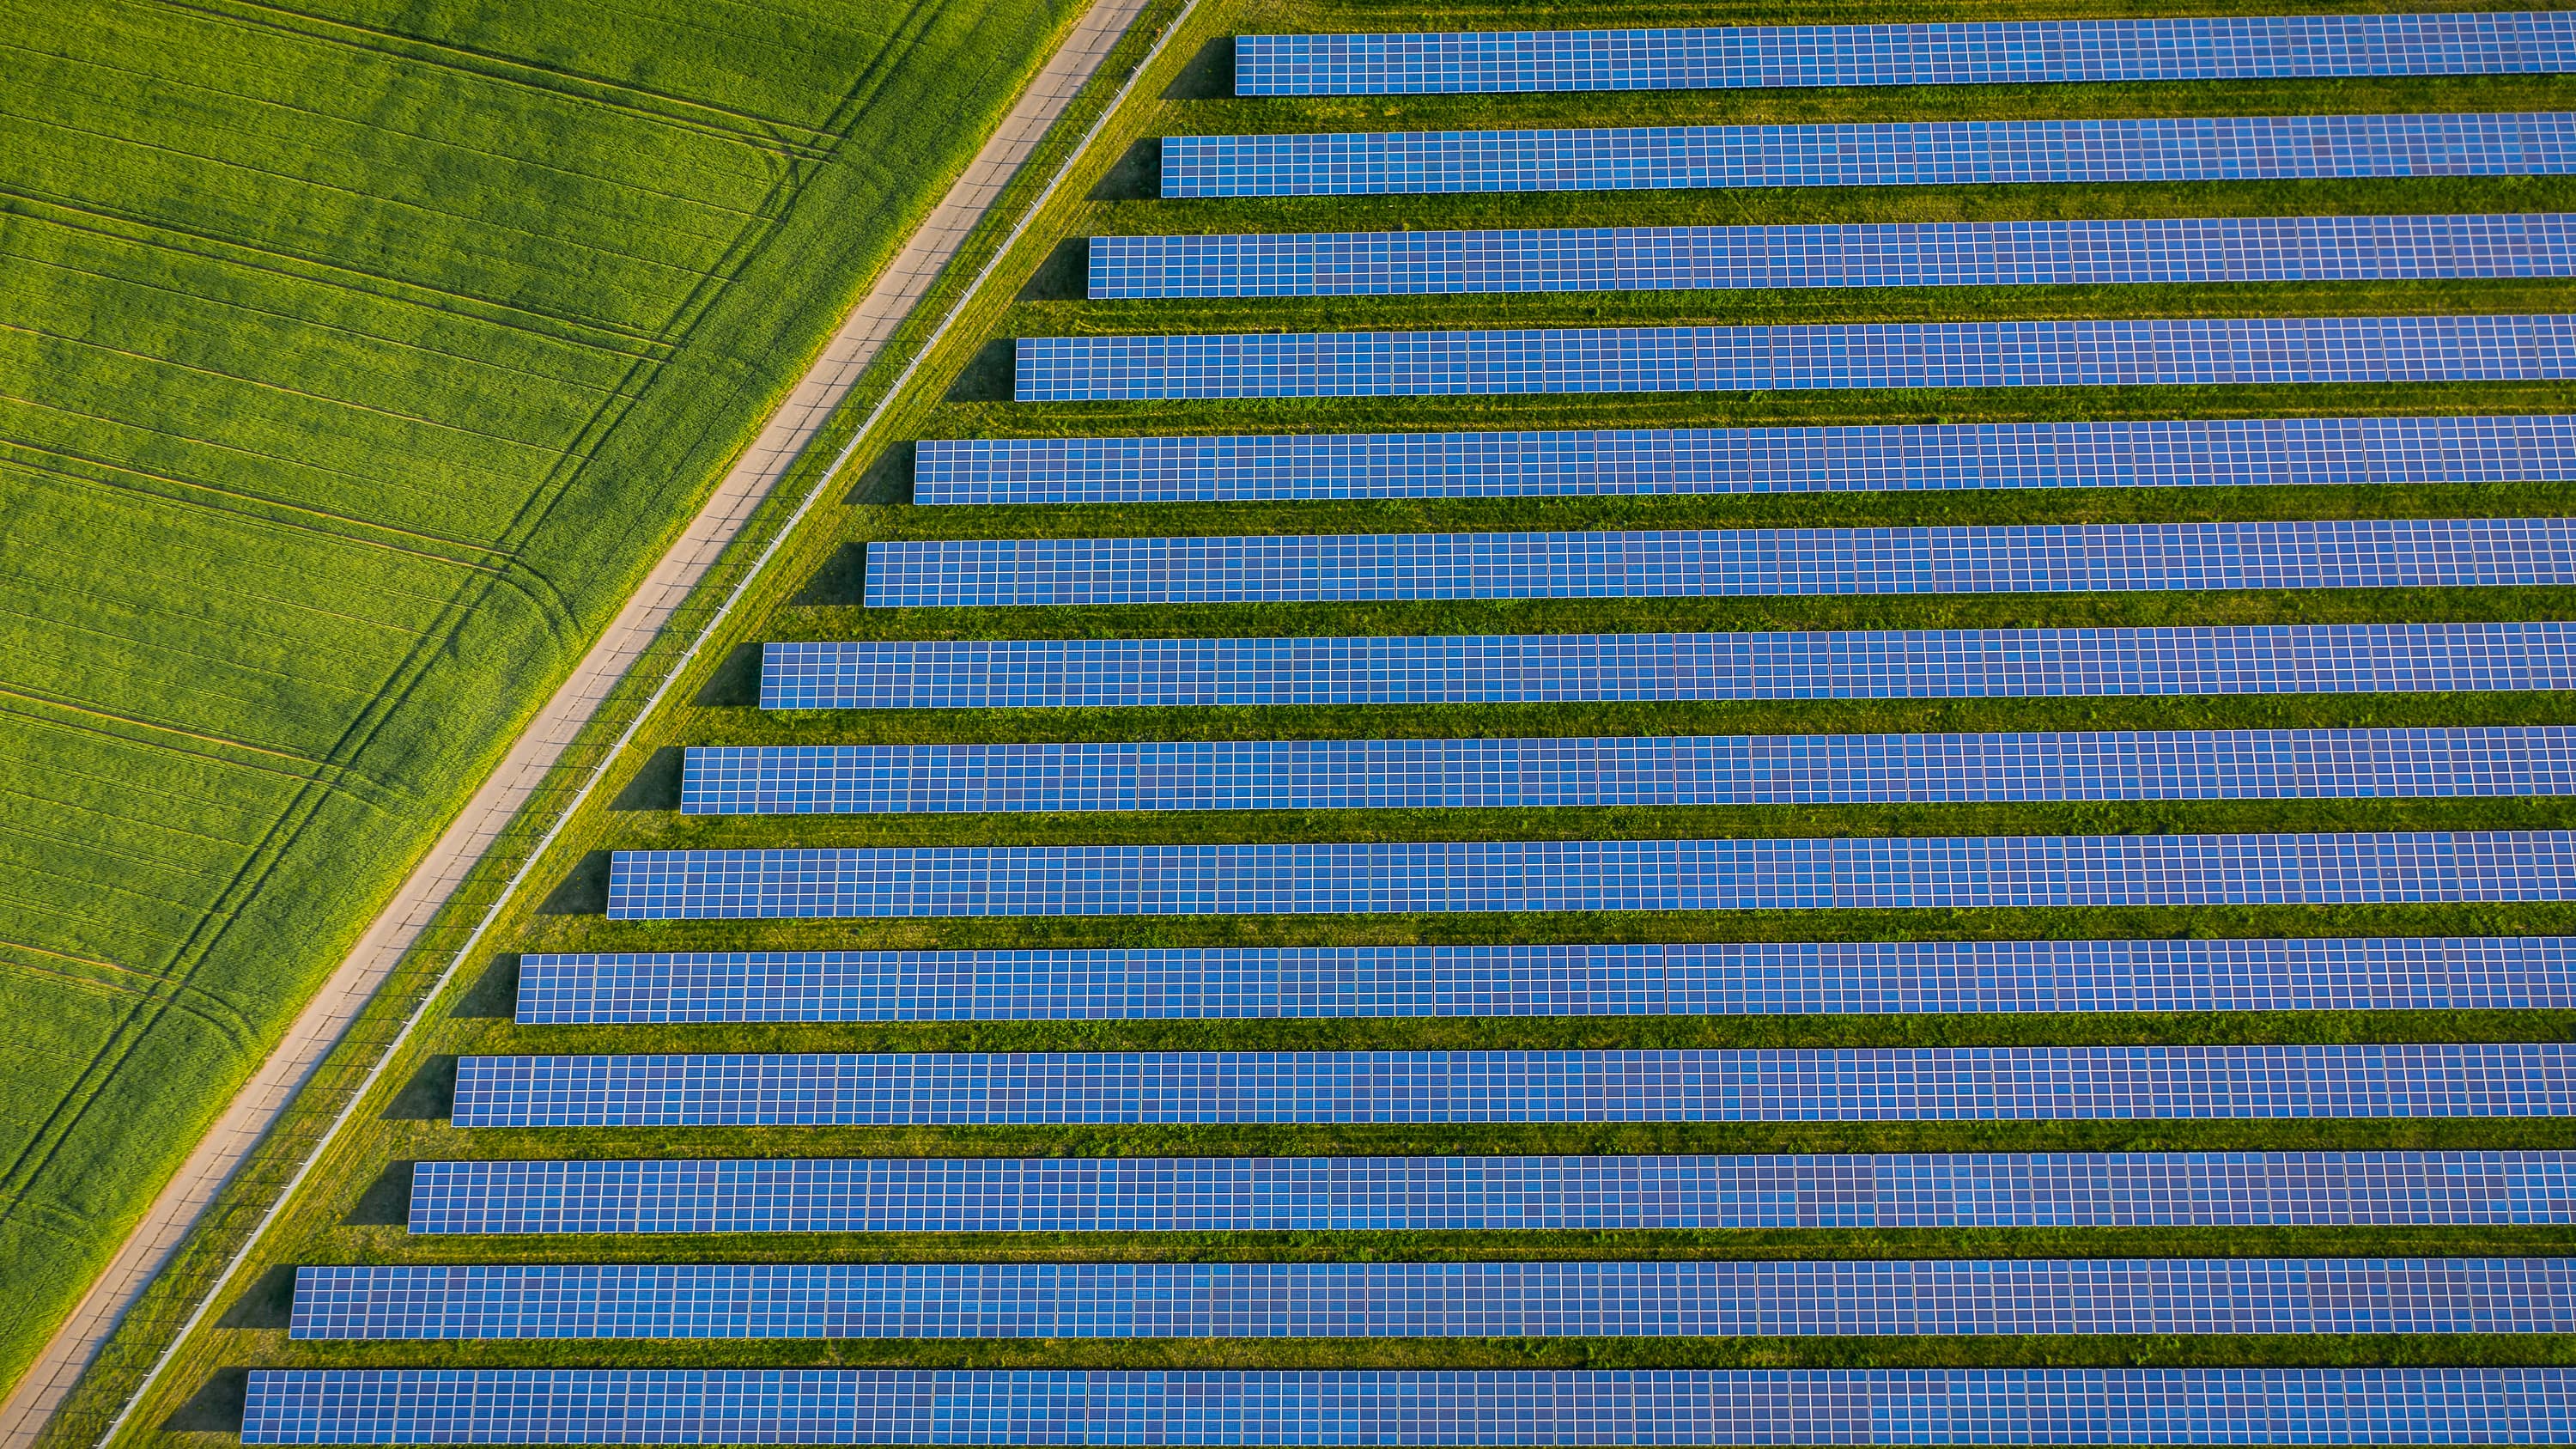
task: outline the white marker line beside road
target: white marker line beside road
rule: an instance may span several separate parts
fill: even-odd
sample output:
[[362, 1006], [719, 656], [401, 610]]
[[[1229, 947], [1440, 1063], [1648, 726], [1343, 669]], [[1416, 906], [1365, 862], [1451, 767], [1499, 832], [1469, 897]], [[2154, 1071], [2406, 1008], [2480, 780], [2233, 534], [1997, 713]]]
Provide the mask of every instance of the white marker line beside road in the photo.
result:
[[[392, 900], [128, 1235], [109, 1265], [0, 1408], [0, 1449], [29, 1446], [133, 1304], [425, 929], [449, 901], [819, 431], [951, 260], [1018, 170], [1144, 8], [1147, 0], [1095, 0], [962, 175], [873, 286], [700, 511]], [[111, 1439], [285, 1204], [367, 1092], [363, 1088], [330, 1128], [109, 1429]], [[693, 654], [761, 571], [756, 565], [691, 644]], [[452, 974], [517, 887], [516, 880], [445, 969]], [[1034, 217], [1088, 146], [1086, 135], [1029, 210]], [[791, 534], [828, 479], [819, 481], [770, 548]], [[568, 819], [600, 777], [595, 769], [561, 817]], [[990, 275], [990, 267], [956, 302], [961, 307]], [[946, 331], [953, 309], [923, 353]], [[652, 714], [659, 692], [636, 719]]]

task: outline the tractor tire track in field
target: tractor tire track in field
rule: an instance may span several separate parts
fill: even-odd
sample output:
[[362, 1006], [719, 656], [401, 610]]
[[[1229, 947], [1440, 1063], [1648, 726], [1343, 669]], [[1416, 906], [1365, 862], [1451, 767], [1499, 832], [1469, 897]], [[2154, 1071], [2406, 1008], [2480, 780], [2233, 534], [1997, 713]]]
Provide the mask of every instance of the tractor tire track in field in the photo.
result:
[[[0, 1408], [0, 1449], [27, 1445], [188, 1230], [404, 954], [791, 466], [969, 235], [1012, 176], [1144, 7], [1144, 0], [1096, 0], [1026, 88], [999, 129], [880, 276], [769, 423], [563, 686], [522, 732], [507, 756], [156, 1199], [98, 1280]], [[338, 766], [325, 764], [280, 816], [176, 957], [192, 962], [326, 795]], [[774, 191], [767, 224], [750, 227], [652, 343], [665, 347], [687, 335], [719, 281], [764, 239], [798, 172], [792, 167]], [[420, 650], [345, 734], [330, 758], [344, 760], [407, 696], [437, 651]], [[184, 966], [153, 991], [94, 1059], [84, 1081], [122, 1057], [146, 1020], [187, 984]], [[14, 1199], [64, 1134], [50, 1122], [4, 1177]], [[504, 539], [513, 546], [541, 521], [570, 478], [560, 475], [533, 494]], [[889, 72], [882, 64], [869, 67], [835, 111], [836, 123], [865, 102]], [[888, 54], [909, 53], [928, 7], [915, 7]], [[591, 438], [625, 411], [616, 405], [583, 431]], [[57, 1112], [76, 1116], [87, 1094], [74, 1089]], [[453, 608], [430, 637], [443, 639], [463, 612]], [[485, 591], [472, 589], [454, 602], [470, 607]]]

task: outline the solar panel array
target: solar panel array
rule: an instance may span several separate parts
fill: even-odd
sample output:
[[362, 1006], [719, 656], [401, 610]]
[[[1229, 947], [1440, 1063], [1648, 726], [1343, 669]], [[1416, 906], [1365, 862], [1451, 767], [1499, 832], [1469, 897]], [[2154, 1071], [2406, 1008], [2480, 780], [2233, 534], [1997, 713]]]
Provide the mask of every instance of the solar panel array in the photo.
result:
[[1161, 195], [1165, 198], [1322, 196], [1713, 188], [2104, 183], [2385, 177], [2560, 175], [2576, 165], [2576, 113], [2321, 115], [1364, 133], [1167, 136], [1161, 140]]
[[2576, 70], [2576, 16], [2525, 13], [2229, 17], [1549, 32], [1408, 34], [1241, 35], [1233, 43], [1237, 96], [1309, 96], [2132, 81], [2278, 77], [2530, 74]]
[[681, 810], [690, 814], [1044, 812], [1581, 807], [1799, 803], [2531, 796], [2576, 794], [2576, 729], [2543, 726], [2441, 729], [2128, 732], [2028, 734], [1196, 742], [1192, 743], [689, 747], [684, 758]]
[[1091, 237], [1088, 294], [1093, 299], [1287, 297], [1655, 290], [2116, 284], [2567, 276], [2576, 271], [2576, 217], [2536, 214], [2111, 220]]
[[2068, 1369], [1465, 1371], [1134, 1371], [579, 1369], [262, 1369], [249, 1374], [243, 1439], [246, 1444], [365, 1443], [1349, 1445], [1919, 1443], [2562, 1443], [2576, 1438], [2570, 1370], [2508, 1369]]
[[[514, 1341], [2576, 1333], [2576, 1258], [1663, 1262], [884, 1263], [843, 1247], [812, 1262], [304, 1266], [289, 1334], [325, 1363], [357, 1341]], [[2576, 1384], [2561, 1369], [1428, 1372], [683, 1369], [252, 1369], [244, 1443], [1696, 1444], [1814, 1442], [2561, 1442], [2576, 1438]], [[958, 1158], [412, 1162], [412, 1235], [2576, 1227], [2576, 1152], [2496, 1151], [1702, 1157]], [[1547, 1051], [521, 1053], [456, 1057], [451, 1127], [625, 1131], [1245, 1125], [2487, 1120], [2576, 1117], [2576, 1044], [2540, 1042]], [[2576, 1010], [2576, 937], [589, 953], [522, 958], [519, 1025], [776, 1024], [774, 1044], [826, 1023], [2207, 1011]], [[2576, 900], [2576, 831], [1072, 846], [615, 851], [610, 920], [2474, 904]], [[745, 745], [687, 751], [684, 814], [1154, 812], [2576, 796], [2576, 730], [2548, 726], [2126, 733]], [[2549, 622], [1804, 634], [804, 642], [764, 651], [763, 708], [959, 709], [2498, 691], [2576, 689], [2576, 633]], [[1781, 530], [1210, 536], [890, 541], [867, 551], [865, 603], [910, 608], [1757, 595], [2564, 586], [2576, 582], [2576, 524], [2557, 518], [2358, 519], [2338, 520]], [[2576, 416], [2454, 417], [925, 442], [915, 501], [972, 504], [2576, 481]], [[1019, 339], [1013, 395], [1023, 402], [2554, 380], [2576, 377], [2576, 315], [2424, 315]], [[2576, 215], [2537, 213], [1095, 237], [1093, 298], [1309, 298], [1541, 292], [2475, 280], [2576, 277]], [[1160, 149], [1165, 197], [1313, 197], [1737, 187], [2541, 176], [2576, 173], [2576, 111], [1172, 137]], [[1235, 60], [1245, 95], [2576, 72], [2575, 12], [1428, 36], [1244, 37]], [[2382, 1017], [2351, 1036], [2449, 1034]]]
[[913, 502], [923, 505], [967, 505], [1952, 490], [2025, 488], [2332, 485], [2516, 482], [2576, 479], [2576, 418], [2528, 416], [2227, 420], [1421, 434], [1044, 438], [922, 441], [917, 445]]
[[762, 709], [1116, 708], [1312, 704], [2387, 693], [2563, 690], [2576, 687], [2576, 628], [2556, 622], [2530, 623], [1625, 635], [781, 642], [765, 646], [760, 701]]
[[525, 954], [519, 968], [515, 1016], [520, 1025], [813, 1022], [1982, 1013], [2083, 1011], [2480, 1010], [2576, 1009], [2576, 940], [2488, 938], [1892, 942], [934, 951], [844, 951]]
[[1896, 528], [879, 541], [866, 547], [865, 601], [869, 607], [993, 607], [1452, 599], [1633, 598], [1872, 594], [2533, 586], [2576, 583], [2576, 522], [2559, 517]]
[[1625, 1262], [835, 1265], [575, 1265], [304, 1267], [297, 1276], [290, 1330], [296, 1340], [954, 1338], [1194, 1338], [1623, 1337], [2291, 1333], [2563, 1333], [2576, 1331], [2576, 1264], [2566, 1259], [2341, 1260], [2334, 1259], [2128, 1260], [2081, 1262]]
[[2567, 1225], [2576, 1222], [2576, 1153], [2488, 1152], [1958, 1154], [1802, 1156], [1299, 1158], [915, 1158], [662, 1161], [422, 1161], [415, 1166], [408, 1222], [412, 1234], [1688, 1230], [1692, 1229], [2382, 1225]]
[[923, 1124], [2060, 1121], [2078, 1120], [2568, 1116], [2576, 1104], [2570, 1048], [2555, 1044], [1616, 1051], [1568, 1052], [846, 1053], [461, 1057], [451, 1118], [456, 1127], [838, 1126]]
[[1020, 338], [1016, 344], [1015, 397], [1022, 402], [1936, 388], [2257, 385], [2561, 379], [2576, 375], [2576, 316], [2428, 315], [2422, 316], [1831, 324], [1453, 332], [1114, 335]]

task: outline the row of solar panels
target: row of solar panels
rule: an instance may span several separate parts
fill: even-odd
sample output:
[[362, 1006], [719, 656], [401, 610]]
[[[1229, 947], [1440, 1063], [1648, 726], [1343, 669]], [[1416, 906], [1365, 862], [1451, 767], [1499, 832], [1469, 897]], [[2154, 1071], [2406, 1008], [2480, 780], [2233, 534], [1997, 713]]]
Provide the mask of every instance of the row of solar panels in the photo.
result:
[[585, 1128], [1068, 1124], [1817, 1122], [2540, 1117], [2576, 1115], [2576, 1049], [2556, 1043], [2384, 1045], [1392, 1052], [957, 1053], [464, 1056], [457, 1065], [451, 1122], [458, 1128]]
[[612, 854], [606, 915], [613, 920], [1370, 914], [1608, 911], [1854, 910], [2554, 902], [2576, 900], [2576, 831], [2462, 831], [2284, 835], [1768, 838], [1747, 839], [620, 851]]
[[842, 1444], [1355, 1445], [2035, 1443], [2278, 1444], [2568, 1443], [2576, 1440], [2576, 1372], [2558, 1369], [2139, 1369], [1471, 1371], [1109, 1371], [398, 1368], [251, 1370], [242, 1439], [248, 1444]]
[[2576, 1225], [2576, 1152], [2395, 1152], [1332, 1158], [857, 1158], [421, 1161], [412, 1172], [407, 1229], [418, 1235], [534, 1235], [784, 1233], [1602, 1231], [1775, 1229]]
[[765, 647], [759, 705], [770, 710], [1181, 707], [1338, 704], [2050, 697], [2549, 691], [2576, 688], [2576, 623], [2528, 623], [1883, 631], [1705, 634], [785, 642]]
[[2395, 485], [2553, 481], [2576, 478], [2576, 419], [2565, 416], [2380, 417], [1419, 434], [1094, 437], [922, 441], [916, 448], [913, 502], [929, 506], [1401, 498], [1457, 498], [2131, 487]]
[[1914, 287], [2564, 277], [2576, 268], [2576, 216], [2504, 214], [1552, 229], [1308, 234], [1101, 236], [1090, 240], [1088, 293], [1093, 300], [1851, 287]]
[[1160, 190], [1166, 199], [1870, 186], [2160, 183], [2189, 181], [2563, 175], [2576, 165], [2576, 112], [2310, 115], [1425, 132], [1171, 136], [1161, 139]]
[[1235, 94], [1246, 97], [2206, 80], [2210, 79], [2533, 74], [2576, 70], [2576, 17], [2563, 12], [2214, 17], [1538, 32], [1243, 35], [1234, 40]]
[[2576, 519], [2500, 518], [1897, 528], [946, 540], [871, 543], [866, 551], [865, 602], [870, 607], [1018, 607], [1187, 603], [2014, 593], [2535, 586], [2576, 583]]
[[520, 1025], [911, 1021], [1527, 1016], [2576, 1009], [2576, 938], [2526, 937], [1709, 943], [942, 951], [835, 951], [527, 954], [519, 960], [515, 1017]]
[[2293, 1333], [2576, 1333], [2576, 1260], [2487, 1258], [2438, 1260], [2294, 1259], [2245, 1260], [1333, 1263], [880, 1265], [872, 1264], [370, 1266], [303, 1268], [296, 1277], [289, 1332], [297, 1340], [1561, 1337], [1627, 1337]]
[[689, 747], [683, 756], [683, 814], [761, 814], [1583, 807], [1793, 803], [2243, 799], [2425, 798], [2576, 795], [2576, 727], [2541, 726], [2437, 729], [2132, 732], [2040, 734], [1504, 739], [1411, 739], [1077, 744]]
[[2269, 385], [2542, 380], [2576, 377], [2576, 317], [2561, 315], [2426, 315], [2414, 316], [1782, 325], [1316, 334], [1274, 333], [1029, 337], [1016, 340], [1015, 398], [1022, 402], [1185, 400], [1944, 388]]

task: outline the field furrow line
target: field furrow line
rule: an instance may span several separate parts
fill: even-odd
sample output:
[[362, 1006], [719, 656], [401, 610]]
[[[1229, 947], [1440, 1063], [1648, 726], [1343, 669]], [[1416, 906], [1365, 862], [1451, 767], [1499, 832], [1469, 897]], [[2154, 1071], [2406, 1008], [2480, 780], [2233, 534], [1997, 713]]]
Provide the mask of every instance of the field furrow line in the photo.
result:
[[[337, 281], [354, 291], [438, 312], [457, 307], [490, 313], [489, 320], [553, 340], [572, 341], [511, 319], [524, 319], [609, 337], [645, 351], [619, 354], [656, 362], [667, 358], [670, 344], [657, 336], [619, 324], [544, 311], [465, 292], [411, 281], [389, 272], [373, 272], [324, 257], [271, 248], [205, 231], [178, 227], [158, 220], [107, 210], [69, 198], [44, 195], [0, 183], [0, 200], [122, 225], [146, 235], [121, 234], [121, 238], [212, 261], [249, 266], [230, 253], [313, 269], [337, 279], [356, 279], [361, 285]], [[173, 245], [166, 239], [176, 237], [216, 250], [210, 251]], [[278, 267], [285, 275], [296, 276], [291, 267]]]
[[257, 25], [302, 38], [439, 66], [482, 79], [578, 100], [768, 150], [792, 159], [820, 159], [800, 152], [828, 148], [832, 133], [797, 123], [759, 116], [625, 82], [611, 81], [501, 55], [432, 41], [255, 0], [150, 0], [157, 8], [245, 25]]

